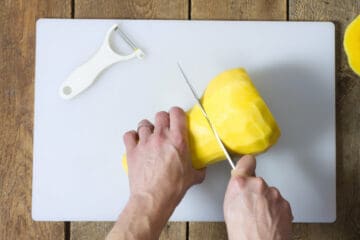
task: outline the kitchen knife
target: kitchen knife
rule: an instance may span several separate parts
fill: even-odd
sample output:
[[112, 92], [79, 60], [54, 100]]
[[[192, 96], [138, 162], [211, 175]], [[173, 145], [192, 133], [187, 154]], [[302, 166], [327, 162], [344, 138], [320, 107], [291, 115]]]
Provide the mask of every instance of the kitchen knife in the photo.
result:
[[203, 106], [202, 105], [200, 100], [194, 88], [188, 79], [181, 66], [180, 63], [177, 63], [179, 69], [187, 85], [190, 89], [192, 93], [192, 94], [200, 108], [202, 113], [207, 121], [218, 143], [230, 165], [232, 169], [235, 169], [235, 166], [229, 154], [218, 133], [207, 114]]

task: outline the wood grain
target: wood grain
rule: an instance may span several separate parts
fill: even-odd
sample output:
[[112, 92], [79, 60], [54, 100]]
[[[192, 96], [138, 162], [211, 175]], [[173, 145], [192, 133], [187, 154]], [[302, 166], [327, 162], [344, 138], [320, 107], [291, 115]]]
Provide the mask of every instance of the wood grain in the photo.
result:
[[[70, 240], [103, 240], [111, 229], [114, 223], [112, 222], [71, 222], [71, 231]], [[161, 232], [160, 240], [177, 240], [181, 239], [186, 240], [186, 222], [171, 222], [166, 225], [162, 233]]]
[[108, 233], [111, 229], [114, 223], [110, 222], [72, 222], [71, 225], [71, 229], [70, 240], [104, 240]]
[[169, 222], [165, 227], [160, 237], [160, 240], [185, 240], [187, 239], [186, 222]]
[[324, 0], [320, 1], [304, 0], [290, 0], [289, 4], [289, 20], [295, 20], [318, 21], [331, 21], [335, 23], [336, 29], [336, 52], [337, 76], [336, 80], [337, 94], [336, 98], [337, 128], [337, 219], [336, 223], [330, 224], [296, 224], [294, 230], [294, 239], [325, 239], [330, 240], [360, 239], [360, 176], [360, 110], [359, 106], [360, 102], [360, 78], [355, 75], [348, 66], [345, 54], [342, 45], [344, 30], [351, 20], [360, 13], [360, 1], [348, 0], [339, 1], [335, 0]]
[[188, 0], [174, 0], [170, 1], [166, 0], [124, 0], [120, 1], [114, 0], [105, 1], [87, 0], [75, 0], [75, 18], [104, 18], [143, 19], [188, 19]]
[[[191, 0], [191, 19], [214, 19], [237, 20], [286, 20], [287, 14], [287, 6], [285, 0], [276, 0], [272, 1], [262, 0], [225, 0], [221, 1], [213, 0]], [[191, 222], [189, 225], [189, 240], [214, 239], [227, 239], [227, 234], [225, 224], [216, 222], [207, 223]]]
[[[164, 0], [126, 0], [118, 1], [114, 0], [110, 1], [82, 0], [75, 0], [75, 5], [74, 18], [116, 18], [131, 19], [135, 18], [144, 19], [188, 19], [188, 0], [174, 0], [170, 1]], [[71, 230], [70, 232], [71, 240], [84, 240], [103, 239], [111, 228], [112, 223], [84, 223], [79, 222], [75, 223], [71, 223]], [[160, 239], [177, 240], [186, 239], [186, 222], [174, 222], [166, 225], [161, 235]]]
[[1, 1], [0, 20], [0, 107], [0, 204], [0, 239], [8, 240], [35, 239], [64, 239], [64, 223], [48, 223], [32, 221], [31, 216], [32, 151], [33, 111], [33, 100], [35, 32], [35, 20], [40, 17], [70, 17], [71, 8], [70, 1], [56, 0], [9, 0]]
[[188, 239], [191, 240], [205, 239], [210, 240], [214, 239], [219, 240], [228, 240], [226, 228], [224, 222], [190, 222], [189, 225], [189, 235]]
[[287, 9], [286, 0], [271, 0], [273, 1], [265, 0], [221, 0], [223, 1], [215, 0], [191, 0], [191, 19], [213, 19], [240, 20], [238, 19], [247, 20], [286, 20], [286, 11]]

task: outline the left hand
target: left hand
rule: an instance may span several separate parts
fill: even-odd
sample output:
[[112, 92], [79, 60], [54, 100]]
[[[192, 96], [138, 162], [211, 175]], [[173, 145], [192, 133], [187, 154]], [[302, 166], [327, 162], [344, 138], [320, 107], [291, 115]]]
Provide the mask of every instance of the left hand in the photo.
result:
[[193, 185], [202, 182], [205, 176], [205, 169], [201, 170], [195, 170], [192, 166], [188, 140], [187, 118], [183, 110], [179, 108], [173, 108], [168, 112], [160, 112], [156, 114], [154, 125], [146, 119], [139, 123], [137, 131], [129, 131], [124, 135], [124, 139], [127, 155], [128, 173], [130, 188], [130, 199], [120, 215], [118, 220], [107, 237], [108, 240], [129, 239], [158, 239], [163, 228], [174, 210], [189, 188]]
[[175, 208], [190, 187], [195, 184], [201, 183], [205, 176], [205, 169], [201, 170], [195, 170], [192, 166], [188, 137], [187, 120], [186, 115], [182, 109], [174, 106], [169, 112], [157, 112], [154, 125], [146, 119], [142, 120], [138, 125], [137, 131], [129, 131], [124, 136], [124, 140], [126, 148], [128, 165], [128, 172], [131, 196], [144, 196], [153, 200], [164, 206], [169, 206]]

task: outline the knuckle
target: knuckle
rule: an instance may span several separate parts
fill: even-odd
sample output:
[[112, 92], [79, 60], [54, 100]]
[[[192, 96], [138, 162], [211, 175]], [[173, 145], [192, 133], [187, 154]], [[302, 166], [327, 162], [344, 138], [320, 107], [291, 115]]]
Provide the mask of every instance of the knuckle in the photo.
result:
[[246, 155], [244, 155], [243, 158], [248, 159], [253, 161], [257, 161], [256, 160], [255, 156], [248, 154]]
[[144, 119], [142, 119], [139, 123], [138, 125], [143, 125], [151, 123], [148, 121], [150, 120]]
[[271, 194], [271, 196], [276, 200], [280, 199], [281, 197], [280, 193], [278, 189], [274, 187], [272, 187], [270, 188]]
[[[201, 174], [196, 172], [194, 174], [193, 180], [193, 184], [199, 184], [203, 182], [205, 177], [205, 174]], [[194, 171], [196, 171], [195, 169]]]
[[179, 141], [175, 142], [175, 145], [177, 149], [181, 152], [184, 152], [186, 150], [187, 146], [188, 145], [184, 142], [186, 141], [181, 140], [177, 140]]
[[175, 106], [176, 107], [172, 107], [169, 112], [175, 115], [180, 115], [184, 114], [184, 112], [182, 108]]
[[290, 203], [286, 200], [282, 200], [284, 201], [282, 203], [284, 208], [288, 210], [292, 210], [291, 209]]
[[181, 132], [173, 132], [171, 133], [173, 140], [174, 144], [178, 147], [186, 147], [188, 143], [186, 138], [185, 138]]
[[152, 135], [151, 141], [155, 147], [158, 147], [164, 144], [166, 140], [166, 136], [161, 132], [159, 132], [159, 133], [153, 136]]
[[246, 185], [246, 177], [238, 176], [237, 175], [236, 179], [238, 186], [240, 189], [241, 190], [245, 189]]
[[127, 139], [129, 136], [130, 132], [129, 131], [123, 134], [123, 139]]
[[168, 113], [164, 111], [159, 111], [161, 112], [156, 113], [156, 119], [161, 119], [159, 120], [164, 119], [168, 117]]
[[123, 134], [123, 138], [124, 140], [130, 138], [128, 137], [132, 137], [134, 135], [134, 131], [132, 129], [131, 131], [127, 131], [127, 132]]
[[255, 179], [256, 183], [256, 188], [259, 193], [265, 193], [266, 189], [266, 183], [264, 179], [260, 177], [258, 177]]

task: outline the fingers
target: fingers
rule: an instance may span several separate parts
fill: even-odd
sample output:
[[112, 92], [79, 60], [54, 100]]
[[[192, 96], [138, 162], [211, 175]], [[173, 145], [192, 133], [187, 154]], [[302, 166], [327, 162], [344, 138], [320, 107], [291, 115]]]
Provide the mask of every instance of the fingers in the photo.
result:
[[270, 201], [272, 201], [278, 204], [280, 204], [280, 207], [288, 213], [290, 219], [293, 220], [293, 217], [291, 207], [288, 201], [282, 197], [281, 193], [280, 192], [277, 188], [273, 187], [269, 187], [269, 188], [266, 194], [266, 198]]
[[[162, 134], [164, 130], [169, 129], [169, 128], [175, 133], [174, 136], [177, 139], [179, 139], [179, 142], [182, 142], [182, 138], [187, 132], [187, 122], [186, 115], [182, 109], [178, 107], [172, 107], [168, 113], [164, 111], [158, 112], [155, 117], [155, 121], [154, 126], [149, 120], [145, 119], [139, 122], [137, 130], [138, 140], [142, 141], [146, 141], [152, 133], [158, 134]], [[133, 133], [130, 135], [134, 135]]]
[[164, 111], [160, 111], [162, 112], [158, 112], [155, 117], [155, 128], [154, 132], [155, 134], [159, 134], [163, 132], [165, 129], [169, 129], [170, 123], [170, 118], [168, 113]]
[[236, 167], [231, 173], [232, 177], [238, 177], [236, 176], [244, 177], [251, 176], [255, 176], [256, 162], [256, 158], [251, 155], [245, 155], [237, 162]]
[[291, 206], [290, 203], [286, 200], [284, 199], [282, 203], [282, 207], [283, 207], [285, 211], [287, 211], [288, 214], [291, 221], [295, 220], [294, 219], [294, 215], [293, 217]]
[[262, 177], [255, 177], [256, 161], [255, 157], [251, 155], [245, 155], [237, 162], [236, 167], [231, 173], [232, 177], [230, 181], [235, 181], [237, 186], [241, 192], [250, 192], [256, 194], [262, 195], [266, 195], [269, 189], [267, 184]]
[[176, 135], [183, 136], [187, 136], [185, 135], [187, 132], [187, 118], [185, 113], [181, 108], [177, 107], [172, 107], [169, 112], [170, 118], [170, 131], [172, 132]]
[[236, 179], [239, 185], [241, 191], [245, 191], [260, 195], [266, 195], [269, 189], [268, 185], [267, 184], [262, 177], [251, 177], [243, 178], [245, 177], [241, 177]]
[[153, 133], [154, 129], [154, 127], [152, 123], [146, 119], [140, 121], [138, 125], [137, 131], [139, 136], [139, 140], [142, 141], [146, 141], [151, 134]]
[[274, 187], [270, 187], [267, 192], [266, 196], [269, 200], [273, 200], [277, 201], [281, 199], [282, 199], [282, 197], [278, 189]]
[[139, 139], [138, 133], [136, 131], [132, 130], [133, 131], [129, 131], [124, 134], [123, 138], [125, 145], [126, 151], [128, 152], [134, 148], [135, 148]]
[[194, 184], [199, 184], [203, 182], [205, 178], [206, 174], [206, 168], [202, 168], [204, 169], [194, 170], [195, 172], [193, 176], [194, 176]]

